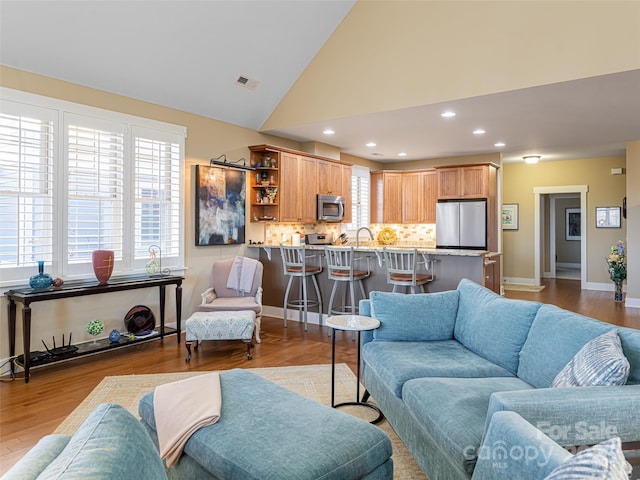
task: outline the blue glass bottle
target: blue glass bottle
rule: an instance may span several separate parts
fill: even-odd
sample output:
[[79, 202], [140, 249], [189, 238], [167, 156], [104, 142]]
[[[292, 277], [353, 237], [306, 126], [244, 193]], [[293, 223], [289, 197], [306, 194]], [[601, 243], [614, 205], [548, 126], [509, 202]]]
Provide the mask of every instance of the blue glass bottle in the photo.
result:
[[52, 285], [53, 281], [52, 277], [48, 274], [44, 273], [44, 261], [38, 261], [38, 267], [39, 273], [34, 275], [30, 277], [30, 286], [35, 290], [41, 290], [46, 289]]

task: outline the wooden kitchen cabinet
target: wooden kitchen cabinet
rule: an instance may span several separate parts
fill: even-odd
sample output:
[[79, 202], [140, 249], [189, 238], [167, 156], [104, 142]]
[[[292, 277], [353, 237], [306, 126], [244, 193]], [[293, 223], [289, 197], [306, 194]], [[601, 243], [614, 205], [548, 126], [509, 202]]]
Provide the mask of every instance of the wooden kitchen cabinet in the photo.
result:
[[343, 166], [337, 163], [320, 160], [317, 160], [318, 176], [318, 186], [317, 193], [331, 195], [343, 195]]
[[352, 219], [352, 166], [343, 164], [342, 167], [342, 191], [341, 195], [345, 196], [345, 215], [343, 223], [351, 223]]
[[437, 199], [437, 179], [435, 170], [421, 170], [417, 171], [389, 171], [371, 172], [371, 223], [404, 223], [408, 224], [427, 223], [435, 223], [435, 214]]
[[422, 185], [422, 177], [421, 172], [402, 173], [402, 223], [420, 223], [422, 215], [423, 204]]
[[419, 223], [423, 223], [436, 224], [436, 207], [438, 195], [437, 182], [437, 176], [435, 171], [425, 171], [421, 173], [421, 195], [422, 205], [421, 214], [419, 218]]
[[[263, 144], [249, 147], [251, 154], [251, 165], [255, 167], [257, 163], [261, 163], [260, 169], [251, 173], [252, 177], [250, 199], [251, 210], [250, 215], [252, 221], [270, 221], [305, 223], [316, 223], [317, 193], [344, 196], [346, 202], [344, 223], [351, 222], [351, 181], [352, 165], [335, 160], [281, 147]], [[269, 171], [267, 177], [269, 184], [278, 187], [275, 204], [264, 204], [258, 199], [264, 189], [263, 179], [256, 176], [265, 169]], [[275, 166], [269, 162], [269, 167], [264, 167], [264, 159], [267, 158], [276, 160]]]
[[490, 173], [491, 165], [486, 164], [484, 165], [475, 165], [437, 168], [438, 198], [441, 199], [480, 198], [489, 198], [490, 182]]
[[281, 156], [280, 179], [281, 190], [280, 197], [280, 221], [285, 222], [316, 223], [316, 192], [318, 179], [316, 159], [282, 151]]
[[371, 181], [370, 204], [371, 212], [370, 217], [371, 223], [402, 223], [403, 220], [402, 215], [402, 173], [398, 172], [383, 171], [371, 172]]

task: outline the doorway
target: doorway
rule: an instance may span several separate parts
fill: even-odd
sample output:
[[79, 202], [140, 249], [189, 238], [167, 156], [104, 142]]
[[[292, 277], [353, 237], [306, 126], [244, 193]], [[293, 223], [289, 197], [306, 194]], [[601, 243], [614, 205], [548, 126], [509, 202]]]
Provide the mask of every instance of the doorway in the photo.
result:
[[[585, 289], [587, 274], [587, 265], [586, 261], [587, 243], [586, 212], [588, 185], [574, 185], [572, 186], [542, 187], [534, 187], [534, 285], [540, 285], [542, 273], [558, 278], [558, 263], [562, 263], [579, 264], [579, 278], [581, 282], [581, 288]], [[579, 242], [579, 262], [556, 262], [557, 249], [556, 238], [560, 235], [564, 236], [567, 242], [573, 242], [573, 250]], [[579, 207], [571, 207], [565, 206], [565, 199], [569, 199], [577, 205], [576, 199], [579, 199]], [[558, 207], [556, 203], [565, 211], [558, 215]], [[577, 212], [581, 213], [576, 217]], [[577, 219], [581, 220], [576, 224]], [[574, 259], [578, 257], [568, 257]]]
[[580, 280], [581, 276], [581, 224], [584, 219], [580, 206], [580, 195], [571, 193], [561, 194], [542, 195], [543, 201], [548, 206], [549, 222], [545, 223], [545, 234], [548, 231], [548, 240], [544, 234], [547, 255], [543, 255], [544, 268], [543, 278], [554, 278]]

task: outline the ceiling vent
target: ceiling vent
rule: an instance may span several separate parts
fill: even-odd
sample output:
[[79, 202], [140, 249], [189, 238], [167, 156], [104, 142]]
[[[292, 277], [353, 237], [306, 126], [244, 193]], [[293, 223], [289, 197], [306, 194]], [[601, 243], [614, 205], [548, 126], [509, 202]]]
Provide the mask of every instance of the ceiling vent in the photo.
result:
[[251, 90], [255, 90], [260, 82], [256, 80], [250, 78], [246, 76], [241, 75], [236, 79], [235, 84]]

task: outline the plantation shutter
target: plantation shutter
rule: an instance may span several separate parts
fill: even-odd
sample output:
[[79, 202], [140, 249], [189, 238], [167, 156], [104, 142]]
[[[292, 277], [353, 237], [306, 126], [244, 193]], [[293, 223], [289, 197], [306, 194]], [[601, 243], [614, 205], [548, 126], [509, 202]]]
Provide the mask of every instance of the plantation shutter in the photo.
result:
[[50, 265], [53, 257], [53, 220], [54, 142], [54, 124], [56, 112], [46, 109], [3, 100], [0, 109], [0, 264], [1, 274], [4, 280], [19, 279], [34, 273], [33, 267], [39, 260], [43, 260]]
[[93, 250], [101, 249], [114, 250], [116, 265], [123, 259], [124, 173], [124, 132], [121, 124], [74, 115], [65, 118], [67, 150], [68, 155], [66, 168], [67, 178], [67, 262], [69, 274], [87, 270], [76, 268], [73, 265], [90, 263]]
[[135, 205], [134, 222], [134, 261], [145, 263], [150, 259], [150, 247], [160, 247], [162, 267], [175, 266], [180, 262], [182, 218], [181, 196], [182, 172], [181, 164], [183, 139], [176, 135], [141, 128], [133, 126], [134, 160], [134, 201]]
[[348, 230], [356, 230], [361, 227], [368, 227], [369, 223], [369, 206], [370, 198], [369, 187], [370, 183], [369, 176], [369, 169], [354, 165], [352, 169], [352, 223], [347, 226]]

